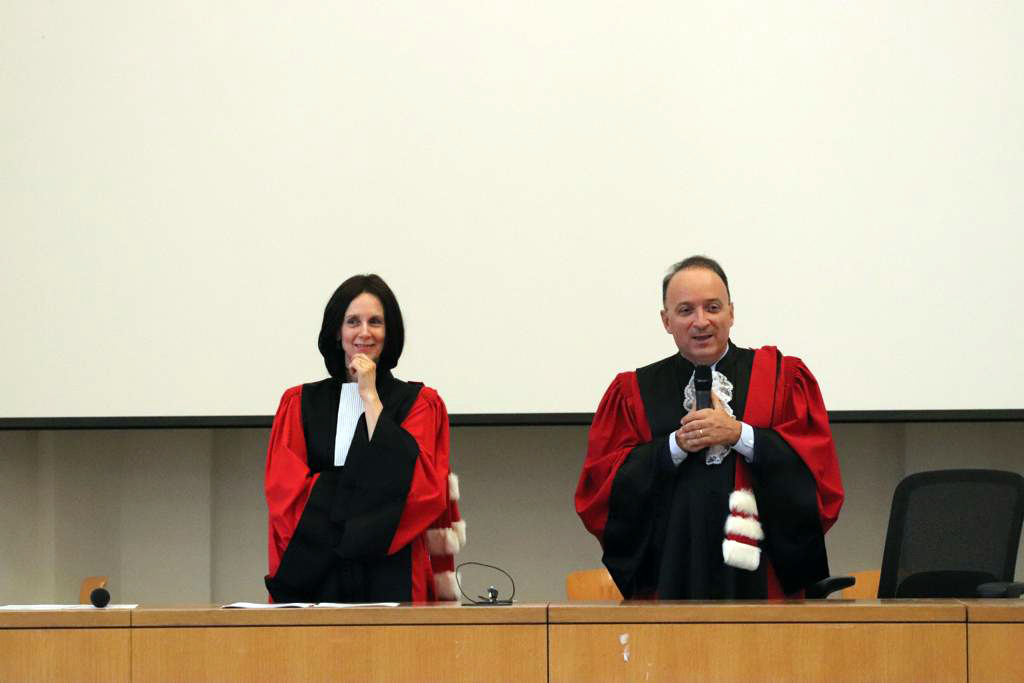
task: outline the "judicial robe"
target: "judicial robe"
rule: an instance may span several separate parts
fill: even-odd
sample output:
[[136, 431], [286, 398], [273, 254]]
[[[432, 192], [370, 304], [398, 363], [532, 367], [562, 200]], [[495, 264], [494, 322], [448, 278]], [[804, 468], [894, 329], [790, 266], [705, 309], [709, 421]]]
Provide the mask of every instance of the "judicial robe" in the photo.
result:
[[[615, 378], [601, 401], [589, 433], [587, 454], [575, 497], [576, 509], [587, 529], [602, 542], [603, 561], [625, 598], [691, 599], [729, 599], [801, 596], [805, 587], [829, 575], [823, 534], [837, 519], [844, 495], [826, 411], [816, 380], [800, 359], [781, 355], [774, 347], [744, 349], [731, 346], [715, 368], [733, 383], [733, 415], [754, 427], [755, 443], [752, 464], [732, 450], [718, 466], [705, 464], [705, 451], [690, 454], [676, 467], [669, 456], [668, 435], [680, 428], [685, 388], [694, 366], [679, 354]], [[741, 489], [753, 490], [763, 530], [759, 567], [753, 572], [728, 566], [723, 561], [723, 539], [731, 492]]]
[[432, 388], [395, 379], [388, 371], [378, 370], [377, 388], [383, 407], [371, 440], [363, 414], [359, 419], [344, 466], [334, 466], [334, 456], [341, 383], [336, 377], [291, 388], [284, 393], [272, 427], [265, 473], [265, 491], [269, 515], [269, 571], [265, 582], [273, 602], [337, 602], [422, 601], [453, 598], [452, 556], [464, 538], [464, 527], [458, 517], [456, 481], [449, 474], [449, 426], [445, 404]]

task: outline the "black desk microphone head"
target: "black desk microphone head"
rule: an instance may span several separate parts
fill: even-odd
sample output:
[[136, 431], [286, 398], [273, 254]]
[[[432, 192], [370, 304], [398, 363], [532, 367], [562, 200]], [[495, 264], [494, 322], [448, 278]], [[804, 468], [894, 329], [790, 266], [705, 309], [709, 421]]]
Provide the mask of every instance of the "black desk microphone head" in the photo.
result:
[[105, 607], [109, 604], [110, 598], [110, 592], [105, 588], [99, 587], [92, 590], [90, 594], [90, 601], [93, 606], [99, 608]]

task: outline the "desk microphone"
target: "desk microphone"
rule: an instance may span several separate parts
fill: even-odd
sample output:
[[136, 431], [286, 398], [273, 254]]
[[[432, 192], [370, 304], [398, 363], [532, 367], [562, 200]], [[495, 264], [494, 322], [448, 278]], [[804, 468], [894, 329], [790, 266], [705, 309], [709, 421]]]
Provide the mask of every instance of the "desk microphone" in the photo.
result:
[[105, 588], [99, 587], [92, 590], [90, 594], [90, 601], [93, 606], [99, 608], [103, 608], [107, 606], [110, 600], [110, 592]]
[[712, 387], [712, 375], [710, 366], [702, 365], [695, 366], [694, 377], [694, 383], [696, 410], [699, 410], [712, 407], [711, 391]]
[[[468, 601], [467, 606], [489, 606], [512, 605], [514, 602], [515, 590], [515, 583], [510, 574], [504, 570], [495, 566], [477, 562], [469, 561], [461, 563], [455, 567], [455, 576], [457, 585], [464, 598]], [[499, 590], [493, 585], [487, 587], [486, 595], [478, 595], [478, 600], [474, 600], [467, 595], [463, 589], [461, 582], [461, 569], [466, 566], [477, 566], [495, 570], [505, 575], [509, 580], [511, 584], [511, 595], [506, 599], [499, 599]]]

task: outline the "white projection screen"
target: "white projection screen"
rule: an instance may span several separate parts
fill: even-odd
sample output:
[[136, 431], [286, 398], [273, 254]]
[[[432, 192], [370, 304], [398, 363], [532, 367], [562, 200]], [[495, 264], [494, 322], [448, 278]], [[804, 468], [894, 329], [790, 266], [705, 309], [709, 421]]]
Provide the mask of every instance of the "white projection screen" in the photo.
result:
[[658, 318], [661, 276], [671, 263], [696, 252], [716, 257], [729, 273], [737, 316], [732, 338], [743, 347], [772, 343], [811, 366], [832, 411], [881, 415], [889, 411], [1021, 411], [1024, 170], [1024, 11], [1007, 2], [733, 2], [326, 2], [101, 0], [95, 3], [10, 1], [0, 6], [0, 194], [2, 338], [0, 416], [9, 425], [44, 418], [268, 416], [285, 388], [326, 376], [315, 345], [324, 303], [348, 274], [377, 271], [394, 287], [406, 318], [406, 349], [395, 374], [437, 387], [455, 416], [529, 417], [592, 412], [615, 373], [655, 361], [675, 351]]

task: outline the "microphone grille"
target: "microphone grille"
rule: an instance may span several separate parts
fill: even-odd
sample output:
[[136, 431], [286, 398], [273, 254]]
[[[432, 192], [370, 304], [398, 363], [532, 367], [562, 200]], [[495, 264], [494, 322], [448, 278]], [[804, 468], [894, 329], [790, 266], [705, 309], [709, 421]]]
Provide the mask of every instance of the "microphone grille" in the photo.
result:
[[92, 590], [90, 594], [90, 601], [93, 606], [99, 608], [105, 607], [109, 604], [110, 598], [110, 592], [105, 588], [99, 587]]

